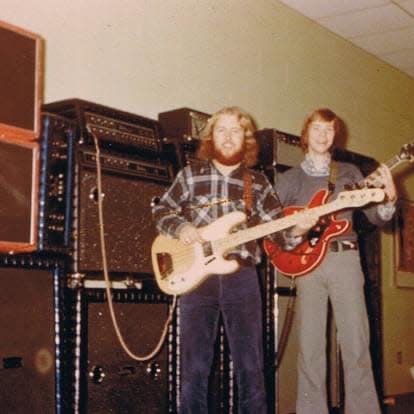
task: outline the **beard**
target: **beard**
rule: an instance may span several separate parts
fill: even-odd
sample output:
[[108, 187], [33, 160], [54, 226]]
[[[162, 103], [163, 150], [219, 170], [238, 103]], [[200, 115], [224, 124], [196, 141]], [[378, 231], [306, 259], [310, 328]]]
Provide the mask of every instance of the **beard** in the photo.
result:
[[239, 164], [243, 161], [245, 154], [245, 150], [244, 145], [242, 149], [236, 152], [229, 156], [225, 154], [219, 149], [214, 146], [213, 149], [213, 159], [217, 160], [220, 164], [227, 166], [232, 166], [238, 164]]

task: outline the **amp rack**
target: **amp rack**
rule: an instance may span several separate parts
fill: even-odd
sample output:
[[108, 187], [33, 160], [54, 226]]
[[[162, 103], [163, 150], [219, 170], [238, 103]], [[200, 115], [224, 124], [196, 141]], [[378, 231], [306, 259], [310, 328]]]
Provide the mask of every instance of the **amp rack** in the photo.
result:
[[71, 99], [48, 103], [43, 106], [43, 110], [49, 112], [61, 115], [67, 118], [75, 120], [79, 127], [79, 144], [94, 145], [94, 135], [98, 140], [101, 148], [112, 152], [125, 153], [131, 153], [133, 150], [138, 156], [154, 158], [161, 152], [160, 127], [158, 121], [138, 115], [80, 99], [74, 98]]
[[110, 143], [117, 143], [154, 152], [159, 152], [159, 144], [158, 137], [156, 137], [156, 131], [152, 128], [136, 125], [95, 114], [87, 112], [85, 112], [86, 129], [97, 137], [99, 141], [106, 141]]
[[72, 214], [73, 178], [73, 172], [75, 148], [75, 143], [77, 135], [77, 127], [74, 121], [57, 115], [43, 112], [41, 116], [41, 132], [40, 137], [41, 163], [39, 197], [38, 250], [65, 252], [69, 251]]
[[[171, 183], [173, 179], [173, 170], [171, 165], [165, 162], [155, 160], [151, 161], [146, 161], [134, 159], [112, 154], [104, 153], [100, 153], [100, 165], [103, 170], [124, 175], [130, 175], [136, 177], [154, 180], [158, 182], [162, 182]], [[96, 153], [91, 150], [83, 149], [79, 151], [80, 163], [81, 164], [86, 167], [96, 168]]]

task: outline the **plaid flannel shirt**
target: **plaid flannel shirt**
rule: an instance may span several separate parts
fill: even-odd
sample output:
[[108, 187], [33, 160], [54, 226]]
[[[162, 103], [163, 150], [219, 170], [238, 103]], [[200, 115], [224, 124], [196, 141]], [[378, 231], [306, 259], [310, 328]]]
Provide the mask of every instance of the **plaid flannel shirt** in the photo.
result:
[[[185, 166], [177, 175], [173, 183], [153, 208], [153, 216], [156, 222], [156, 227], [159, 232], [176, 238], [184, 224], [191, 223], [198, 228], [212, 223], [220, 217], [234, 211], [246, 212], [246, 207], [243, 199], [244, 191], [244, 182], [243, 178], [246, 167], [241, 166], [235, 170], [228, 176], [223, 176], [211, 162], [202, 162]], [[252, 206], [248, 223], [242, 223], [238, 229], [242, 229], [275, 219], [281, 215], [282, 209], [280, 203], [272, 186], [264, 174], [249, 169], [252, 180]], [[261, 259], [260, 246], [254, 241], [239, 246], [229, 253], [235, 255], [243, 260], [249, 260], [253, 263], [259, 263]]]

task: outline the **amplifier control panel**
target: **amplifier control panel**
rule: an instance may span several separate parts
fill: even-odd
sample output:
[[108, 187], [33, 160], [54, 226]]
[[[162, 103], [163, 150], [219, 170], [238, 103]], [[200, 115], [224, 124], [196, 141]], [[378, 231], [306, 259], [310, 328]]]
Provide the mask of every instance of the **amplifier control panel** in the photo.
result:
[[134, 151], [142, 157], [156, 158], [161, 150], [160, 130], [160, 126], [158, 121], [139, 115], [127, 112], [100, 104], [79, 99], [70, 99], [49, 103], [43, 106], [45, 111], [55, 113], [68, 118], [76, 120], [79, 130], [79, 144], [94, 145], [94, 136], [98, 139], [101, 149], [109, 151], [128, 154]]
[[137, 125], [110, 118], [97, 114], [85, 112], [85, 117], [86, 127], [89, 132], [96, 135], [98, 140], [112, 142], [155, 152], [159, 151], [160, 144], [155, 131], [151, 128]]
[[41, 155], [41, 165], [39, 199], [39, 249], [44, 250], [64, 250], [69, 248], [70, 228], [72, 209], [72, 198], [73, 186], [72, 182], [74, 145], [77, 133], [76, 124], [72, 121], [54, 114], [43, 113], [40, 141]]
[[[102, 169], [116, 173], [126, 174], [142, 178], [151, 179], [157, 181], [171, 183], [173, 178], [173, 173], [172, 166], [167, 163], [159, 161], [148, 161], [138, 160], [110, 154], [100, 153], [100, 164]], [[96, 168], [96, 153], [91, 150], [81, 150], [79, 154], [81, 164], [87, 166], [94, 168]]]

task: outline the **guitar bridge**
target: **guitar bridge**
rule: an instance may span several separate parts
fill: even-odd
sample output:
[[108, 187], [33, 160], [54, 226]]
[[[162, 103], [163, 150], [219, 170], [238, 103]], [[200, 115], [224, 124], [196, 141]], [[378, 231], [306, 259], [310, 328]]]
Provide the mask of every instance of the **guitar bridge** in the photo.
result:
[[211, 256], [213, 253], [212, 245], [211, 242], [204, 242], [203, 244], [202, 242], [202, 247], [203, 253], [205, 257]]

